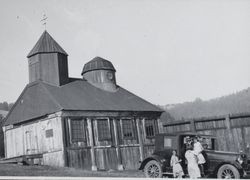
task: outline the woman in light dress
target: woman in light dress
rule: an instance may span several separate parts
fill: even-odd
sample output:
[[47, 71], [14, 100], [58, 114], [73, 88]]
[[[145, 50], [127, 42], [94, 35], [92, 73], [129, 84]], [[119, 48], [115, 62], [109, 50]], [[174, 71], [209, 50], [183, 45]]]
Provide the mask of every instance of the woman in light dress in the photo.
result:
[[197, 157], [194, 152], [193, 150], [193, 146], [191, 145], [187, 145], [187, 150], [185, 154], [185, 157], [188, 163], [188, 173], [190, 178], [194, 179], [199, 178], [201, 177], [201, 173], [199, 168], [198, 166], [198, 162]]
[[173, 177], [176, 178], [182, 178], [182, 177], [184, 174], [183, 170], [180, 164], [181, 160], [179, 160], [178, 156], [176, 154], [176, 150], [173, 150], [170, 163], [173, 169]]
[[201, 138], [202, 137], [197, 136], [199, 137], [195, 137], [194, 140], [194, 154], [197, 156], [198, 160], [198, 166], [200, 167], [201, 175], [204, 176], [204, 169], [203, 165], [207, 162], [206, 161], [203, 155], [202, 156], [202, 152], [204, 149], [201, 143], [200, 144]]

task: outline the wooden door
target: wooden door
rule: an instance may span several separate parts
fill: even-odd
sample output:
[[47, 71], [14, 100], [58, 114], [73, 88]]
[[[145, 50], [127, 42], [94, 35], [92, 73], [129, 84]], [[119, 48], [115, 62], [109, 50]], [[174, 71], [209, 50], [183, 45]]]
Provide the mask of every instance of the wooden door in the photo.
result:
[[37, 140], [33, 132], [34, 131], [26, 131], [25, 134], [25, 154], [33, 154], [37, 153]]

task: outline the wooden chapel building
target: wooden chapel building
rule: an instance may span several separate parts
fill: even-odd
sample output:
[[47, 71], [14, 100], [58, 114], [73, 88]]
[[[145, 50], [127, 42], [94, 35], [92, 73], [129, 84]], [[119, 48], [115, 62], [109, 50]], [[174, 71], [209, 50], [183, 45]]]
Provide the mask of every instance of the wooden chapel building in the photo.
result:
[[135, 95], [123, 88], [117, 85], [115, 75], [116, 71], [111, 62], [99, 57], [95, 58], [84, 65], [82, 73], [82, 78], [70, 78], [68, 75], [68, 55], [52, 37], [45, 31], [28, 55], [29, 75], [29, 82], [17, 100], [6, 118], [3, 128], [4, 133], [5, 153], [5, 158], [21, 157], [31, 155], [38, 158], [34, 162], [52, 166], [63, 166], [94, 170], [123, 169], [137, 169], [140, 161], [154, 150], [154, 138], [155, 134], [162, 130], [159, 124], [160, 116], [163, 111], [154, 105]]

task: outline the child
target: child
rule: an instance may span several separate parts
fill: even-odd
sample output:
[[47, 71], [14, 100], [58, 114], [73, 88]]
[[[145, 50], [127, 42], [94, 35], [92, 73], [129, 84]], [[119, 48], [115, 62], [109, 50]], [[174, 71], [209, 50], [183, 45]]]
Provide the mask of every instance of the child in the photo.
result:
[[180, 164], [181, 160], [179, 160], [176, 154], [176, 150], [173, 150], [171, 159], [170, 164], [173, 168], [173, 174], [174, 178], [179, 177], [177, 178], [182, 178], [183, 174], [184, 176], [183, 170]]

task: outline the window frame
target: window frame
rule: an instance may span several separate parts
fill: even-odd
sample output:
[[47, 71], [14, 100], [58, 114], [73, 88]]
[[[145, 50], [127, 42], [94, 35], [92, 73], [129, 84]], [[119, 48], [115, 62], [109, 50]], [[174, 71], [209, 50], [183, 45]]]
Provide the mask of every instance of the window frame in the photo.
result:
[[[122, 135], [121, 133], [123, 139], [126, 140], [132, 140], [136, 139], [135, 132], [136, 134], [134, 127], [136, 127], [134, 124], [133, 126], [134, 122], [134, 118], [121, 118], [120, 121], [121, 119], [121, 124], [120, 122], [121, 127], [121, 131]], [[131, 130], [132, 136], [126, 137], [124, 133], [124, 122], [127, 121], [131, 123], [130, 126], [131, 124]]]
[[[69, 118], [69, 128], [70, 142], [73, 143], [86, 142], [87, 140], [86, 130], [86, 126], [85, 119], [83, 118]], [[80, 128], [81, 126], [80, 133], [82, 129], [82, 135], [83, 137], [81, 138], [80, 139], [78, 134], [77, 136], [79, 137], [76, 137], [78, 138], [74, 137], [73, 133], [75, 133], [74, 130], [76, 129], [73, 129], [73, 122], [80, 122]], [[79, 128], [77, 131], [79, 132]], [[78, 127], [77, 125], [76, 127]]]
[[[158, 130], [156, 122], [158, 120], [152, 119], [144, 119], [145, 123], [144, 125], [145, 129], [144, 127], [146, 138], [150, 139], [151, 138], [155, 138], [155, 136], [158, 132]], [[147, 127], [150, 127], [151, 126], [153, 130], [152, 133], [153, 131], [153, 135], [150, 135], [146, 132], [148, 132]]]
[[[98, 118], [94, 119], [96, 120], [97, 131], [97, 135], [98, 141], [108, 141], [112, 140], [111, 130], [110, 119], [108, 117], [104, 117], [102, 118]], [[104, 137], [103, 134], [100, 133], [100, 128], [98, 122], [99, 122], [101, 121], [106, 121], [107, 123], [107, 129], [109, 130], [105, 130], [104, 133], [108, 133], [107, 132], [109, 133], [107, 138], [106, 135]]]

